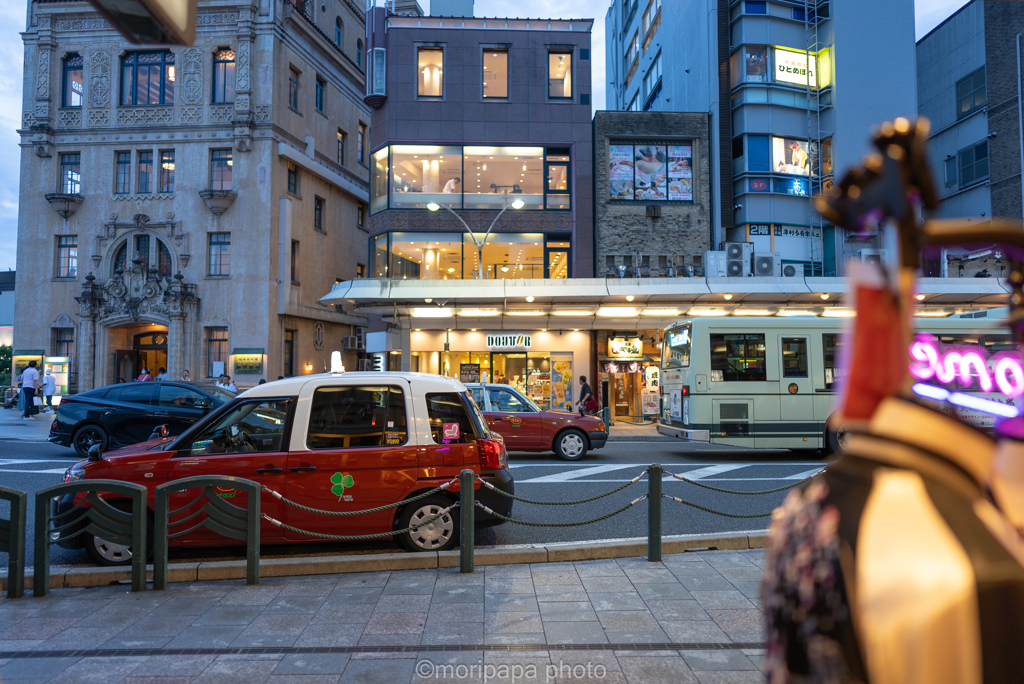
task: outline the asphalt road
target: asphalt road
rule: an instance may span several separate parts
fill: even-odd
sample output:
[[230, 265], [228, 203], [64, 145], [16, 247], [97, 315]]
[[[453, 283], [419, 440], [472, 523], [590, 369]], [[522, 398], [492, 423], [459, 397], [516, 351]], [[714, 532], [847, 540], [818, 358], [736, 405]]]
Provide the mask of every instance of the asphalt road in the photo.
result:
[[[741, 450], [714, 446], [666, 442], [609, 442], [605, 448], [590, 453], [583, 461], [572, 463], [561, 461], [552, 454], [512, 454], [510, 459], [519, 496], [542, 501], [562, 501], [588, 498], [613, 489], [640, 474], [649, 463], [660, 463], [664, 469], [718, 488], [747, 492], [772, 489], [803, 480], [823, 466], [821, 458], [788, 451]], [[646, 500], [617, 516], [591, 525], [555, 528], [507, 524], [477, 532], [475, 542], [481, 546], [583, 541], [647, 537], [647, 504]], [[77, 459], [72, 450], [44, 443], [0, 441], [0, 485], [29, 493], [29, 521], [33, 521], [33, 495], [38, 490], [60, 482], [65, 469]], [[591, 503], [568, 506], [543, 506], [516, 502], [512, 517], [529, 522], [552, 523], [586, 521], [614, 511], [647, 492], [646, 478], [622, 491]], [[735, 515], [767, 514], [783, 500], [786, 492], [749, 496], [716, 492], [664, 476], [663, 492], [707, 508]], [[764, 530], [770, 517], [729, 518], [663, 499], [663, 535]], [[382, 542], [263, 546], [263, 557], [380, 553], [396, 551], [397, 546], [388, 540]], [[244, 558], [243, 548], [171, 550], [171, 562]], [[51, 561], [54, 565], [91, 565], [91, 559], [83, 552], [52, 546]], [[7, 518], [7, 504], [0, 501], [0, 513]], [[28, 564], [32, 566], [33, 548], [28, 543]], [[6, 567], [7, 555], [0, 552], [0, 567]]]

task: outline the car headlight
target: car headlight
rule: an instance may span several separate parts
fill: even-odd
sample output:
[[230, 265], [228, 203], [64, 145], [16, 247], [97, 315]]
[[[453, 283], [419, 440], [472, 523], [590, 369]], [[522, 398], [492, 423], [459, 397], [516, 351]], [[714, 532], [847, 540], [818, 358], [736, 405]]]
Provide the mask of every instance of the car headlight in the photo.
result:
[[85, 469], [72, 467], [66, 471], [64, 479], [64, 483], [67, 483], [83, 479], [85, 475]]

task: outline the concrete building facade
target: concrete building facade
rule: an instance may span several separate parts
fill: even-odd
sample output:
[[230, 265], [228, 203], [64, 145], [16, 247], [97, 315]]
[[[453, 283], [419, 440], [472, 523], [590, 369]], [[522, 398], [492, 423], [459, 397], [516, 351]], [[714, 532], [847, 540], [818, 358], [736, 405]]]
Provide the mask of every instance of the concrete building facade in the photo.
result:
[[712, 146], [713, 250], [726, 241], [753, 243], [753, 252], [774, 252], [806, 275], [840, 273], [845, 258], [879, 256], [879, 242], [837, 232], [813, 210], [811, 199], [867, 152], [871, 127], [881, 121], [916, 113], [913, 2], [823, 3], [771, 0], [614, 0], [606, 17], [609, 110], [706, 112], [710, 117]]
[[368, 109], [363, 102], [363, 12], [352, 0], [305, 3], [304, 9], [280, 0], [246, 3], [200, 2], [196, 43], [189, 47], [131, 46], [85, 2], [57, 3], [30, 1], [26, 28], [18, 260], [35, 266], [17, 271], [18, 299], [15, 310], [15, 350], [68, 351], [71, 388], [80, 391], [134, 377], [142, 366], [201, 381], [224, 371], [244, 387], [261, 379], [319, 370], [363, 320], [316, 300], [337, 281], [358, 277], [365, 268], [350, 246], [365, 243], [368, 199]]

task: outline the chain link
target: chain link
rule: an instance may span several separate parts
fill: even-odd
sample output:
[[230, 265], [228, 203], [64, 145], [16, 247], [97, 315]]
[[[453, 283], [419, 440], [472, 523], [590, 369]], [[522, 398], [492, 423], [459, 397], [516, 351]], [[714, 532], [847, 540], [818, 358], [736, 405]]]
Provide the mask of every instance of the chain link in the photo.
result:
[[668, 471], [662, 471], [678, 480], [710, 490], [722, 493], [745, 495], [759, 495], [775, 493], [796, 487], [807, 482], [826, 470], [822, 468], [809, 477], [794, 483], [773, 489], [757, 491], [741, 491], [724, 489], [705, 484]]
[[667, 498], [678, 503], [692, 507], [702, 511], [726, 517], [742, 519], [746, 519], [766, 517], [770, 517], [772, 512], [761, 514], [734, 514], [717, 511], [692, 502], [686, 501], [682, 499], [665, 494], [663, 494], [663, 498]]
[[500, 514], [477, 501], [476, 506], [505, 522], [521, 525], [535, 527], [541, 527], [564, 528], [578, 526], [584, 526], [605, 520], [615, 516], [629, 509], [643, 500], [647, 499], [647, 494], [639, 497], [623, 507], [613, 512], [591, 520], [579, 522], [565, 523], [541, 523], [518, 520]]
[[388, 537], [409, 532], [429, 524], [447, 514], [454, 508], [460, 505], [456, 502], [423, 522], [403, 529], [379, 533], [360, 535], [334, 535], [323, 533], [312, 532], [291, 526], [275, 519], [265, 514], [261, 514], [263, 518], [275, 526], [294, 532], [322, 539], [344, 541], [352, 541], [374, 539]]
[[397, 502], [370, 509], [355, 511], [331, 511], [309, 507], [290, 500], [279, 493], [263, 485], [263, 490], [284, 503], [291, 506], [307, 512], [331, 516], [352, 516], [373, 513], [393, 508], [419, 500], [443, 490], [447, 490], [450, 486], [459, 480], [454, 479], [436, 488], [422, 493], [414, 497]]
[[543, 501], [528, 499], [511, 494], [500, 489], [479, 477], [477, 478], [483, 485], [502, 496], [518, 501], [529, 504], [540, 505], [574, 505], [587, 503], [601, 499], [623, 490], [641, 480], [648, 471], [645, 469], [638, 476], [618, 487], [602, 494], [589, 498], [572, 501]]

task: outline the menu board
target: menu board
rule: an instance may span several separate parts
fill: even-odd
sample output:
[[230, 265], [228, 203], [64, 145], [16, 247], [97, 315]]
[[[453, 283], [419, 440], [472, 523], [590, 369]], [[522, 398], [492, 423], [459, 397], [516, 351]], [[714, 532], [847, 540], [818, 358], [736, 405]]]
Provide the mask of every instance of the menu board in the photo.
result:
[[693, 193], [692, 146], [688, 145], [668, 146], [668, 200], [674, 200], [693, 201]]
[[611, 199], [629, 200], [633, 199], [633, 176], [634, 172], [633, 165], [633, 145], [610, 145], [610, 153], [609, 172], [610, 194]]
[[667, 146], [651, 145], [644, 145], [635, 147], [635, 159], [634, 163], [635, 175], [635, 187], [634, 194], [636, 200], [662, 200], [667, 199]]

